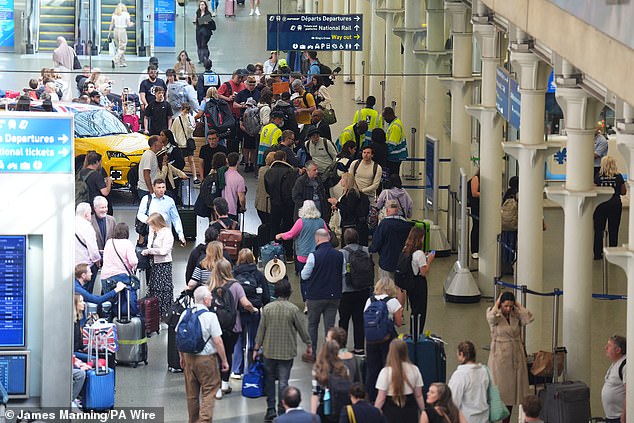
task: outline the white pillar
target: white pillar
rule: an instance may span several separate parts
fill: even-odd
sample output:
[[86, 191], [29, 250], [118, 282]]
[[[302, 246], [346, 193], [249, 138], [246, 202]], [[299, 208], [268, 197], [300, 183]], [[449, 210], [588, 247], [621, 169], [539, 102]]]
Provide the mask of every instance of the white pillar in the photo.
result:
[[402, 0], [385, 0], [385, 8], [376, 12], [385, 19], [386, 27], [385, 71], [386, 75], [385, 80], [386, 106], [396, 105], [395, 110], [397, 115], [401, 115], [402, 109], [400, 104], [401, 82], [401, 74], [403, 70], [403, 65], [401, 51], [401, 39], [394, 33], [394, 29], [402, 26], [404, 15]]
[[500, 60], [500, 54], [498, 46], [498, 32], [492, 24], [474, 24], [474, 31], [479, 44], [482, 60], [481, 105], [467, 108], [468, 112], [478, 119], [481, 125], [480, 142], [480, 228], [479, 288], [484, 296], [493, 296], [493, 282], [496, 272], [497, 235], [500, 231], [501, 222], [500, 213], [500, 195], [502, 188], [503, 153], [502, 148], [502, 118], [497, 112], [495, 105], [496, 91], [496, 67]]
[[[634, 339], [634, 213], [629, 213], [628, 242], [621, 247], [611, 248], [604, 249], [605, 256], [609, 261], [618, 265], [625, 270], [627, 277], [627, 313], [626, 338]], [[617, 144], [626, 161], [628, 178], [627, 182], [629, 193], [634, 187], [634, 109], [626, 103], [624, 106], [624, 121], [617, 123]], [[634, 406], [634, 389], [626, 390], [626, 409], [632, 410]], [[634, 367], [630, 370], [626, 369], [626, 377], [630, 376], [634, 379]]]
[[472, 67], [471, 63], [472, 51], [472, 28], [468, 18], [470, 10], [463, 2], [445, 1], [445, 12], [451, 17], [451, 29], [453, 37], [452, 72], [452, 78], [440, 78], [451, 91], [451, 190], [456, 192], [459, 186], [460, 176], [459, 168], [463, 168], [469, 174], [471, 167], [470, 159], [471, 153], [471, 144], [472, 132], [471, 117], [466, 113], [465, 106], [472, 103], [472, 87], [475, 80], [472, 76]]
[[382, 83], [384, 79], [385, 67], [386, 29], [385, 22], [377, 15], [376, 11], [378, 6], [379, 0], [370, 0], [371, 8], [370, 14], [371, 18], [370, 53], [370, 85], [369, 94], [377, 98], [378, 109], [383, 108]]
[[[340, 14], [340, 15], [345, 13], [347, 8], [347, 4], [351, 0], [338, 0], [333, 2], [330, 13], [335, 14]], [[332, 50], [332, 64], [333, 64], [332, 68], [342, 65], [342, 52], [338, 50]]]
[[355, 93], [354, 97], [356, 103], [364, 103], [368, 93], [367, 87], [368, 81], [367, 75], [370, 69], [370, 64], [368, 60], [370, 56], [369, 52], [371, 48], [370, 38], [371, 28], [370, 5], [368, 0], [356, 0], [356, 14], [363, 14], [363, 50], [359, 52], [354, 52], [355, 88]]
[[568, 349], [568, 374], [571, 379], [590, 381], [591, 356], [591, 346], [596, 340], [591, 337], [591, 322], [592, 278], [593, 211], [598, 202], [605, 201], [609, 196], [609, 191], [613, 192], [613, 188], [595, 188], [593, 184], [593, 142], [594, 128], [603, 104], [590, 96], [579, 87], [561, 87], [559, 77], [556, 95], [559, 104], [564, 112], [567, 136], [567, 177], [565, 188], [546, 188], [547, 196], [563, 206], [565, 218], [564, 235], [563, 290], [563, 343]]

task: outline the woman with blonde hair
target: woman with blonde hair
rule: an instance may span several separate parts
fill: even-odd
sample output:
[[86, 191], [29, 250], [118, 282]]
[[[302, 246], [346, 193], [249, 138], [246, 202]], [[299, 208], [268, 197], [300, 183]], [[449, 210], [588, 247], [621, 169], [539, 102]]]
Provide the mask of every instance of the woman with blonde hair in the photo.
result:
[[[232, 273], [231, 263], [227, 260], [223, 258], [216, 263], [211, 273], [209, 284], [209, 288], [212, 294], [212, 306], [217, 308], [224, 304], [225, 295], [231, 295], [233, 301], [228, 301], [233, 305], [231, 316], [235, 316], [235, 321], [219, 319], [222, 330], [222, 338], [228, 361], [229, 369], [232, 368], [232, 355], [238, 336], [242, 331], [242, 324], [240, 314], [238, 311], [238, 305], [248, 312], [254, 314], [259, 312], [247, 298], [244, 290], [241, 285], [234, 277]], [[216, 393], [216, 398], [221, 399], [223, 395], [233, 391], [229, 385], [230, 370], [227, 371], [221, 371], [221, 376], [222, 382], [221, 387]]]
[[[233, 275], [243, 288], [247, 299], [251, 302], [254, 307], [260, 309], [270, 301], [270, 296], [268, 283], [263, 273], [257, 267], [255, 256], [250, 248], [244, 248], [239, 251], [236, 265], [233, 269]], [[234, 348], [233, 355], [232, 378], [239, 379], [244, 368], [248, 368], [248, 358], [252, 357], [255, 340], [260, 319], [260, 315], [247, 312], [243, 307], [239, 307], [239, 311], [242, 325], [242, 331], [239, 335]], [[246, 350], [246, 355], [243, 355], [243, 349]]]
[[[335, 340], [327, 340], [320, 349], [317, 355], [315, 363], [312, 370], [312, 387], [311, 406], [310, 413], [319, 415], [322, 422], [331, 421], [334, 416], [337, 422], [341, 409], [337, 410], [332, 408], [327, 416], [324, 409], [324, 395], [333, 378], [343, 378], [347, 379], [351, 382], [348, 369], [339, 355], [340, 346]], [[332, 404], [332, 398], [333, 392], [330, 392]]]
[[398, 339], [393, 339], [390, 344], [385, 367], [380, 372], [376, 384], [378, 391], [374, 406], [382, 410], [389, 423], [395, 423], [415, 421], [418, 417], [418, 411], [424, 409], [424, 402], [422, 392], [423, 381], [421, 373], [417, 366], [411, 363], [408, 357], [408, 350], [405, 341]]
[[403, 324], [403, 309], [401, 304], [397, 298], [397, 288], [391, 278], [383, 277], [376, 282], [374, 289], [374, 293], [365, 303], [364, 312], [373, 302], [380, 301], [385, 302], [388, 313], [388, 318], [393, 322], [394, 327], [386, 339], [378, 341], [370, 341], [366, 342], [366, 387], [370, 400], [374, 400], [377, 394], [376, 383], [379, 374], [381, 370], [385, 365], [390, 343], [397, 335], [396, 328]]
[[341, 235], [349, 228], [353, 228], [357, 231], [360, 245], [367, 246], [368, 242], [369, 231], [367, 221], [369, 206], [370, 203], [368, 197], [360, 191], [357, 185], [354, 174], [347, 172], [341, 176], [340, 184], [343, 189], [343, 195], [338, 199], [329, 197], [328, 201], [334, 209], [339, 209], [341, 220]]
[[122, 67], [126, 67], [125, 56], [124, 56], [128, 41], [127, 32], [127, 28], [131, 27], [135, 24], [131, 20], [125, 4], [119, 3], [114, 10], [109, 28], [108, 35], [109, 39], [111, 35], [115, 45], [116, 52], [111, 62], [113, 69], [116, 65]]
[[167, 224], [161, 213], [154, 212], [148, 217], [147, 222], [149, 229], [147, 248], [140, 253], [144, 256], [150, 256], [150, 265], [151, 267], [150, 278], [148, 282], [148, 297], [158, 297], [159, 303], [160, 313], [162, 317], [166, 316], [173, 299], [172, 264], [172, 250], [174, 242], [174, 238], [171, 229]]
[[600, 260], [603, 256], [603, 233], [607, 221], [609, 240], [609, 247], [615, 247], [618, 243], [618, 235], [622, 211], [621, 195], [625, 195], [627, 191], [623, 176], [619, 173], [615, 159], [611, 156], [606, 156], [601, 159], [601, 166], [599, 172], [595, 178], [595, 185], [601, 187], [610, 187], [614, 189], [614, 193], [610, 199], [598, 205], [594, 212], [593, 218], [594, 224], [594, 240], [593, 251], [595, 260]]
[[210, 278], [213, 269], [217, 262], [224, 258], [223, 251], [223, 246], [221, 242], [217, 241], [212, 241], [207, 244], [204, 257], [196, 266], [188, 283], [187, 289], [193, 292], [199, 286], [207, 284]]
[[[206, 103], [211, 99], [213, 99], [218, 100], [219, 98], [218, 94], [217, 89], [216, 87], [211, 87], [206, 90], [205, 98], [201, 101], [199, 110], [198, 111], [194, 117], [197, 120], [203, 117], [206, 106]], [[205, 128], [205, 137], [207, 132]]]

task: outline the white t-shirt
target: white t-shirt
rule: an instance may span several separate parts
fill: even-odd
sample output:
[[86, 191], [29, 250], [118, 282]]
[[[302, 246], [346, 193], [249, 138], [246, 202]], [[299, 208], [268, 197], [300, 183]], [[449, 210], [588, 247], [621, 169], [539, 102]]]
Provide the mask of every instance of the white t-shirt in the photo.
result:
[[149, 191], [144, 176], [144, 169], [150, 169], [150, 180], [153, 181], [157, 178], [158, 174], [158, 161], [155, 153], [151, 150], [145, 150], [140, 160], [138, 170], [139, 168], [139, 173], [138, 188], [145, 191]]
[[[397, 298], [392, 298], [386, 302], [389, 315], [389, 318], [393, 320], [393, 316], [398, 310], [402, 308], [400, 303]], [[378, 300], [381, 300], [387, 297], [386, 293], [373, 296]], [[368, 298], [364, 307], [364, 311], [368, 308], [371, 303], [371, 298], [372, 297]]]
[[[202, 338], [208, 340], [202, 352], [195, 355], [211, 355], [216, 353], [215, 345], [212, 338], [222, 335], [222, 331], [215, 313], [211, 312], [203, 312], [198, 318], [201, 324]], [[195, 304], [191, 307], [192, 313], [193, 313], [206, 308], [203, 304]], [[183, 312], [181, 315], [175, 330], [176, 331], [179, 325], [187, 312]]]
[[611, 419], [615, 419], [619, 418], [623, 411], [623, 407], [625, 395], [626, 373], [627, 364], [623, 366], [622, 373], [623, 379], [621, 380], [619, 373], [619, 368], [626, 356], [623, 357], [611, 364], [606, 373], [602, 390], [601, 395], [602, 402], [606, 418]]
[[419, 275], [420, 273], [420, 267], [427, 265], [426, 261], [426, 257], [425, 253], [421, 250], [416, 250], [412, 255], [412, 266], [413, 274], [415, 275]]
[[[406, 395], [414, 394], [414, 388], [423, 386], [423, 381], [422, 376], [418, 367], [410, 363], [403, 363], [404, 375], [409, 383], [404, 381], [403, 394]], [[392, 379], [392, 367], [384, 367], [380, 372], [376, 383], [376, 387], [378, 390], [382, 390], [386, 392], [388, 396], [392, 396], [393, 393], [391, 385]]]

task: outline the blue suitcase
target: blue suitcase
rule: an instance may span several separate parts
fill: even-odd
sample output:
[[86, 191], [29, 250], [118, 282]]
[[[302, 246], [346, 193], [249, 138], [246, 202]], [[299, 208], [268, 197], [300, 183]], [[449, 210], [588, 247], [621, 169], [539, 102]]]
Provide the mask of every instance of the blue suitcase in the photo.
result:
[[260, 255], [262, 262], [262, 267], [264, 268], [268, 262], [272, 260], [276, 257], [284, 261], [286, 256], [285, 255], [285, 251], [283, 245], [272, 241], [267, 244], [260, 247]]
[[415, 344], [415, 350], [416, 364], [422, 374], [424, 385], [423, 389], [425, 394], [432, 383], [439, 382], [446, 383], [446, 358], [444, 346], [444, 341], [435, 335], [430, 335], [420, 338]]
[[113, 409], [115, 404], [115, 371], [108, 366], [108, 352], [104, 350], [103, 353], [105, 360], [105, 365], [99, 365], [100, 352], [96, 345], [92, 341], [95, 333], [91, 330], [88, 348], [88, 355], [89, 359], [94, 356], [94, 368], [86, 372], [86, 378], [84, 388], [83, 406], [84, 410], [91, 410], [100, 411]]

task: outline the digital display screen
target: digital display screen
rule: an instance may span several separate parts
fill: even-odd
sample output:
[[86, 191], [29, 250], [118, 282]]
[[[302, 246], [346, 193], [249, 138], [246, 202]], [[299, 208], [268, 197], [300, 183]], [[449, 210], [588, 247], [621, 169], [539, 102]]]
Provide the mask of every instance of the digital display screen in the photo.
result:
[[10, 398], [24, 398], [28, 397], [28, 384], [29, 352], [5, 352], [0, 352], [0, 382], [7, 392]]
[[26, 236], [0, 236], [0, 348], [26, 347], [26, 283], [25, 279], [26, 273]]

